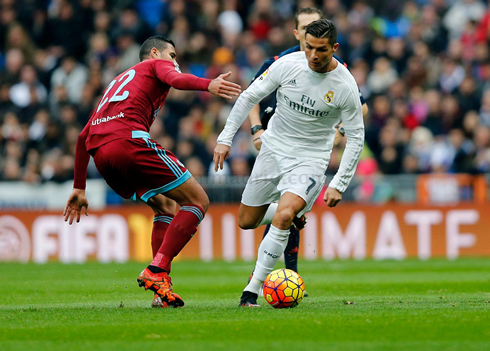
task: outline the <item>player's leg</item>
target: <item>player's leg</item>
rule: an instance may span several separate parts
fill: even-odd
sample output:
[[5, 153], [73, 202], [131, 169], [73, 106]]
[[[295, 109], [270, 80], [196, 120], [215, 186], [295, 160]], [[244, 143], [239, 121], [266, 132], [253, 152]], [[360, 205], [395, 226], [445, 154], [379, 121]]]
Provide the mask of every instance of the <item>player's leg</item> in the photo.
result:
[[259, 247], [257, 261], [252, 278], [244, 290], [240, 302], [240, 306], [257, 306], [256, 302], [259, 291], [268, 274], [272, 271], [279, 258], [283, 252], [287, 244], [289, 235], [289, 229], [294, 218], [306, 205], [304, 199], [293, 193], [286, 192], [279, 201], [278, 207], [273, 219], [272, 224], [269, 231], [262, 241]]
[[[299, 232], [293, 224], [290, 228], [290, 232], [287, 245], [284, 251], [285, 265], [286, 268], [298, 272], [297, 264], [299, 247], [299, 240], [300, 242]], [[267, 234], [270, 230], [271, 224], [267, 224], [264, 231], [262, 240]], [[249, 280], [252, 278], [253, 272], [252, 272], [249, 278]]]
[[202, 220], [209, 206], [209, 200], [204, 190], [192, 176], [182, 184], [175, 188], [165, 193], [165, 195], [179, 204], [181, 208], [172, 221], [168, 229], [162, 244], [149, 267], [154, 273], [165, 272], [170, 273], [172, 260], [178, 255], [195, 233], [199, 224]]
[[159, 194], [150, 198], [147, 203], [152, 209], [154, 213], [153, 227], [151, 240], [152, 250], [152, 257], [156, 257], [155, 256], [163, 241], [166, 232], [176, 212], [177, 208], [176, 202], [168, 198], [161, 194]]
[[[108, 184], [113, 189], [123, 198], [135, 200], [139, 198], [150, 206], [156, 214], [174, 211], [174, 207], [163, 199], [161, 194], [176, 188], [191, 179], [191, 175], [172, 153], [168, 152], [155, 142], [149, 138], [149, 134], [144, 132], [138, 132], [136, 137], [132, 139], [122, 139], [111, 142], [102, 146], [95, 152], [94, 159], [97, 168]], [[138, 277], [138, 283], [142, 286], [153, 291], [160, 296], [165, 307], [169, 306], [178, 307], [183, 306], [184, 302], [171, 288], [171, 281], [167, 272], [154, 273], [146, 268]], [[202, 192], [196, 202], [207, 209], [209, 201], [201, 187]], [[169, 226], [163, 239], [163, 243], [168, 235]], [[191, 203], [196, 199], [187, 199]]]
[[280, 193], [277, 189], [277, 184], [280, 178], [278, 170], [280, 166], [277, 162], [276, 158], [264, 144], [260, 153], [256, 160], [250, 176], [243, 193], [238, 215], [238, 223], [241, 229], [253, 229], [263, 224], [270, 224], [277, 208], [277, 201], [280, 197]]
[[[274, 204], [270, 204], [255, 206], [249, 206], [241, 203], [239, 208], [238, 219], [238, 224], [241, 229], [254, 229], [261, 225], [266, 223], [261, 223], [268, 213], [269, 207], [277, 208], [277, 204], [273, 203]], [[275, 212], [275, 208], [272, 215], [272, 217]]]
[[[294, 271], [298, 273], [298, 263], [300, 240], [300, 231], [295, 224], [290, 227], [290, 233], [287, 245], [284, 251], [285, 267]], [[304, 293], [304, 297], [308, 297], [308, 293], [305, 289]], [[301, 218], [295, 217], [295, 222]]]
[[[284, 251], [285, 267], [294, 271], [298, 273], [298, 268], [297, 266], [298, 262], [299, 242], [300, 240], [299, 231], [293, 224], [290, 228], [290, 232], [287, 245]], [[270, 229], [271, 225], [270, 223], [266, 225], [263, 235], [264, 239]], [[253, 277], [253, 271], [250, 275], [249, 280]]]
[[290, 232], [288, 239], [288, 242], [284, 251], [285, 267], [294, 271], [298, 273], [298, 256], [299, 248], [300, 234], [298, 230], [292, 225], [289, 230]]
[[[290, 228], [290, 232], [287, 245], [284, 251], [285, 267], [294, 271], [298, 273], [298, 262], [299, 250], [300, 236], [300, 232], [294, 224]], [[270, 229], [271, 224], [267, 224], [263, 234], [264, 239]], [[253, 275], [253, 271], [249, 278], [249, 282]]]
[[196, 230], [196, 226], [203, 216], [208, 207], [209, 201], [204, 191], [181, 162], [170, 152], [166, 150], [149, 137], [148, 133], [143, 132], [133, 133], [134, 138], [127, 141], [134, 146], [134, 154], [128, 167], [124, 170], [130, 184], [134, 184], [135, 191], [131, 198], [141, 200], [149, 204], [155, 212], [155, 202], [157, 209], [162, 206], [160, 202], [160, 194], [164, 194], [181, 205], [181, 209], [170, 222], [160, 246], [151, 264], [141, 272], [137, 279], [139, 285], [158, 294], [166, 305], [176, 307], [184, 306], [184, 302], [178, 295], [173, 292], [169, 275], [171, 261], [182, 249]]
[[165, 195], [178, 203], [182, 207], [171, 222], [167, 230], [163, 242], [150, 265], [139, 275], [138, 280], [140, 285], [157, 293], [161, 297], [163, 304], [162, 308], [168, 306], [179, 307], [184, 305], [182, 298], [171, 290], [171, 281], [168, 275], [171, 270], [171, 262], [178, 255], [195, 233], [198, 225], [202, 220], [209, 206], [209, 200], [206, 194], [202, 188], [193, 177], [189, 177], [185, 182], [173, 189], [166, 192]]
[[325, 182], [325, 177], [324, 173], [327, 165], [316, 160], [302, 160], [283, 158], [280, 163], [283, 165], [282, 169], [283, 175], [277, 185], [277, 190], [282, 194], [278, 208], [273, 218], [272, 224], [268, 233], [263, 240], [259, 248], [257, 261], [252, 278], [242, 294], [241, 305], [256, 305], [256, 301], [258, 293], [266, 277], [274, 268], [274, 266], [287, 245], [289, 235], [289, 231], [291, 224], [310, 210]]
[[[176, 212], [177, 208], [177, 203], [161, 194], [159, 194], [150, 198], [147, 203], [154, 211], [154, 216], [151, 240], [152, 252], [152, 257], [154, 258], [162, 244], [167, 230]], [[155, 293], [151, 305], [154, 308], [158, 308], [167, 307], [166, 303], [161, 298], [158, 294]]]

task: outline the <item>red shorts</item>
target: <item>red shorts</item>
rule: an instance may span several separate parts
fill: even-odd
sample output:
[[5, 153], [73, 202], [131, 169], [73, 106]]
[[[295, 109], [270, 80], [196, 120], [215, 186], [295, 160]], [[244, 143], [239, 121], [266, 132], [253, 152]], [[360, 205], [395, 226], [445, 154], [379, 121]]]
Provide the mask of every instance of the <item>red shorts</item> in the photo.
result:
[[140, 132], [147, 137], [138, 137], [131, 139], [120, 139], [112, 141], [99, 147], [93, 156], [96, 167], [109, 186], [118, 194], [125, 199], [131, 198], [135, 201], [138, 197], [145, 202], [154, 195], [164, 193], [179, 186], [191, 177], [190, 173], [174, 154], [166, 150], [155, 141], [149, 138], [149, 133]]

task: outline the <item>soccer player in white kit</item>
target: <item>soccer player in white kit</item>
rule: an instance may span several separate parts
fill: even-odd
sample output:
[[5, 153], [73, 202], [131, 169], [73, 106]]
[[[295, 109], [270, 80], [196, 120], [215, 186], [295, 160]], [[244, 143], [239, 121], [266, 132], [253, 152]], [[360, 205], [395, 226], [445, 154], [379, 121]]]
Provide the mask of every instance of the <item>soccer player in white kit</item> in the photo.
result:
[[258, 293], [266, 277], [273, 269], [288, 241], [289, 229], [293, 219], [309, 211], [326, 181], [325, 175], [333, 145], [336, 131], [335, 127], [342, 119], [347, 142], [338, 171], [327, 188], [324, 199], [328, 206], [335, 207], [341, 199], [355, 172], [364, 143], [364, 125], [358, 86], [347, 68], [331, 57], [338, 48], [336, 27], [330, 20], [320, 19], [307, 26], [305, 37], [305, 51], [289, 54], [279, 59], [244, 91], [236, 102], [218, 139], [214, 154], [215, 170], [222, 169], [224, 160], [229, 156], [233, 137], [248, 115], [251, 108], [272, 92], [277, 90], [277, 106], [268, 128], [261, 136], [262, 146], [243, 194], [239, 212], [239, 226], [243, 229], [250, 229], [272, 222], [270, 230], [259, 246], [258, 257], [252, 279], [244, 289], [239, 306], [257, 307]]

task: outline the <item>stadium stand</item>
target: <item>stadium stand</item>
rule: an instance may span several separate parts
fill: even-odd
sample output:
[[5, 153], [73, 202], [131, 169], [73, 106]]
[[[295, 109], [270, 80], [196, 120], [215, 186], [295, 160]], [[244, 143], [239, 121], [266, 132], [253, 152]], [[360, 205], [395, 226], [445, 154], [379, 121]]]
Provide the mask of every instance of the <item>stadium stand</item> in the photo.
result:
[[[441, 174], [461, 173], [475, 175], [490, 172], [490, 59], [489, 55], [490, 13], [489, 7], [479, 0], [450, 2], [430, 0], [410, 1], [301, 1], [279, 0], [257, 1], [175, 0], [168, 1], [150, 0], [135, 2], [120, 0], [43, 1], [1, 0], [0, 15], [0, 180], [36, 184], [49, 181], [63, 182], [73, 178], [74, 153], [77, 137], [108, 83], [118, 74], [137, 62], [139, 45], [150, 35], [163, 34], [175, 41], [181, 71], [209, 77], [231, 70], [235, 81], [245, 87], [265, 60], [296, 44], [292, 32], [296, 7], [318, 6], [338, 26], [340, 49], [337, 54], [346, 61], [369, 105], [370, 112], [366, 120], [366, 146], [357, 172], [362, 176], [409, 174]], [[196, 177], [215, 177], [211, 163], [217, 134], [222, 128], [232, 104], [206, 94], [172, 90], [150, 133], [165, 147], [174, 151]], [[251, 126], [246, 123], [237, 135], [225, 173], [219, 177], [248, 175], [256, 155], [249, 132]], [[333, 152], [329, 170], [332, 175], [338, 166], [343, 148], [342, 144]], [[88, 178], [98, 178], [97, 169], [91, 164]]]

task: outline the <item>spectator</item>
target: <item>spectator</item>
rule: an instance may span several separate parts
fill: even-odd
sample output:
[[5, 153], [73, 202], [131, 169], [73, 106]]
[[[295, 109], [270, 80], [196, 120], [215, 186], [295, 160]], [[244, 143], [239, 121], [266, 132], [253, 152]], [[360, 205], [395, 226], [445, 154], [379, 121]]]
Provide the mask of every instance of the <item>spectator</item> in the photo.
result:
[[443, 92], [448, 93], [453, 93], [461, 83], [465, 76], [465, 72], [463, 67], [452, 59], [448, 58], [443, 61], [443, 70], [439, 80], [440, 87]]
[[77, 62], [73, 56], [67, 56], [62, 61], [61, 66], [54, 71], [51, 80], [51, 90], [52, 98], [58, 102], [62, 99], [53, 96], [53, 91], [62, 86], [66, 91], [68, 99], [71, 103], [79, 103], [81, 96], [81, 87], [83, 87], [87, 80], [87, 70], [83, 65]]
[[117, 67], [117, 74], [125, 71], [139, 62], [139, 54], [140, 46], [135, 41], [133, 35], [129, 32], [124, 32], [119, 35], [117, 39], [118, 59], [116, 69]]
[[373, 94], [378, 94], [385, 93], [392, 84], [397, 80], [398, 74], [392, 66], [391, 62], [387, 58], [381, 57], [375, 61], [374, 65], [374, 69], [368, 76], [367, 82], [370, 90]]
[[50, 41], [49, 42], [49, 46], [52, 53], [59, 58], [66, 55], [74, 57], [78, 59], [82, 58], [85, 50], [84, 37], [80, 32], [80, 28], [84, 28], [82, 20], [81, 13], [76, 11], [73, 4], [67, 0], [59, 0], [57, 10], [53, 6], [52, 16], [48, 23]]
[[[298, 7], [314, 6], [321, 2], [325, 13], [338, 25], [341, 45], [338, 55], [346, 61], [370, 109], [366, 122], [366, 151], [372, 154], [361, 168], [366, 173], [483, 172], [490, 171], [490, 147], [487, 134], [490, 127], [490, 58], [488, 45], [490, 21], [490, 13], [481, 0], [429, 1], [404, 1], [383, 6], [363, 0], [346, 1], [268, 1], [182, 0], [164, 1], [152, 0], [141, 2], [94, 0], [80, 1], [22, 2], [22, 7], [11, 0], [2, 3], [0, 16], [0, 178], [33, 182], [66, 179], [71, 175], [73, 138], [92, 113], [107, 86], [117, 74], [137, 62], [137, 45], [150, 35], [163, 34], [175, 39], [182, 71], [210, 77], [227, 70], [233, 70], [233, 79], [246, 87], [252, 75], [266, 58], [293, 44], [283, 34], [291, 31], [294, 26], [293, 11]], [[217, 131], [221, 129], [233, 102], [219, 101], [199, 93], [172, 90], [167, 98], [166, 106], [159, 113], [151, 133], [168, 148], [180, 151], [196, 174], [207, 175]], [[246, 125], [239, 132], [227, 170], [218, 176], [245, 175], [255, 154]], [[379, 190], [368, 182], [363, 184], [366, 196], [373, 198]], [[338, 167], [339, 150], [333, 150], [329, 171]], [[89, 176], [98, 177], [93, 164], [89, 169]]]
[[26, 107], [32, 103], [39, 103], [41, 104], [45, 102], [47, 98], [47, 91], [45, 87], [39, 82], [37, 78], [37, 74], [34, 68], [29, 65], [25, 65], [21, 71], [20, 82], [14, 85], [10, 89], [10, 99], [16, 106], [21, 107]]
[[449, 32], [451, 38], [460, 38], [466, 24], [471, 20], [478, 22], [483, 16], [485, 12], [485, 7], [483, 3], [478, 0], [456, 0], [445, 15], [443, 19], [444, 24], [446, 28]]
[[128, 6], [122, 12], [119, 17], [118, 23], [114, 29], [111, 34], [113, 40], [116, 41], [123, 33], [126, 34], [127, 33], [132, 35], [136, 42], [140, 44], [150, 36], [151, 36], [151, 32], [148, 26], [140, 17], [138, 13], [134, 7]]

